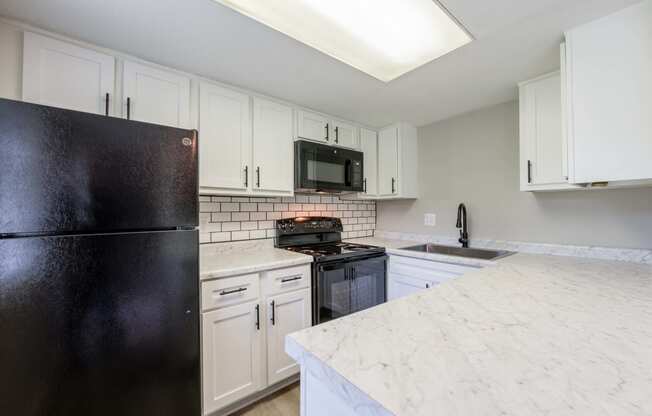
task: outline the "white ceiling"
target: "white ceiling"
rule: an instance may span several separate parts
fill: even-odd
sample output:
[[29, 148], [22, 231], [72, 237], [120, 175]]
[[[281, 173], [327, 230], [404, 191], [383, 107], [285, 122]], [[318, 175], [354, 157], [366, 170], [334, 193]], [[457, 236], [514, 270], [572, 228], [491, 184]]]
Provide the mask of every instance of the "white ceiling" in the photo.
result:
[[634, 3], [639, 0], [442, 0], [443, 5], [466, 26], [476, 39], [471, 43], [386, 84], [375, 79], [211, 0], [0, 0], [0, 15], [19, 20], [68, 36], [137, 56], [151, 61], [250, 89], [371, 126], [380, 127], [402, 119], [420, 126], [478, 108], [517, 98], [516, 82], [559, 68], [558, 47], [564, 30]]

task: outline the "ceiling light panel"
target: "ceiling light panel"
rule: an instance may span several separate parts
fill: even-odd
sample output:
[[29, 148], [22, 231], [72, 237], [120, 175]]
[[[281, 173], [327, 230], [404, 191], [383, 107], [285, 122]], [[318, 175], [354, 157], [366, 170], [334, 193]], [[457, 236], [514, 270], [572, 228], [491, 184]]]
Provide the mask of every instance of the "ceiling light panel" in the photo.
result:
[[433, 0], [218, 0], [214, 0], [235, 10], [318, 50], [350, 65], [378, 79], [387, 82], [470, 42], [472, 37]]

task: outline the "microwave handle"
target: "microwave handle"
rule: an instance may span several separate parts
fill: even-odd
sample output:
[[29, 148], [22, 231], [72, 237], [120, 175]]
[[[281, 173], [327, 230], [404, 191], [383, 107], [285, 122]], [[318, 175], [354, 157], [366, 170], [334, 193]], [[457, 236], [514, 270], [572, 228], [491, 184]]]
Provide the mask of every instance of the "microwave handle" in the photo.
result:
[[353, 164], [351, 160], [349, 158], [345, 163], [345, 182], [346, 186], [352, 186], [352, 168]]

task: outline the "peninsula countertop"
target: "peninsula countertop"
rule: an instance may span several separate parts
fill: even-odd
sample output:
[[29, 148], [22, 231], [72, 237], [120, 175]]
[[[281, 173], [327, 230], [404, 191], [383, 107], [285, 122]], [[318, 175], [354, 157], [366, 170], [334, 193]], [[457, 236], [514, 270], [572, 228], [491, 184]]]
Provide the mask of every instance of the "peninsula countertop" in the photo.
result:
[[200, 245], [200, 280], [219, 278], [260, 271], [311, 263], [314, 257], [274, 247], [270, 239], [259, 241], [236, 243], [224, 243], [204, 245]]
[[652, 415], [652, 265], [569, 257], [517, 254], [502, 259], [491, 265], [417, 294], [395, 300], [361, 312], [289, 335], [286, 340], [286, 351], [299, 361], [322, 365], [321, 373], [340, 384], [333, 392], [363, 414], [424, 416], [481, 415]]

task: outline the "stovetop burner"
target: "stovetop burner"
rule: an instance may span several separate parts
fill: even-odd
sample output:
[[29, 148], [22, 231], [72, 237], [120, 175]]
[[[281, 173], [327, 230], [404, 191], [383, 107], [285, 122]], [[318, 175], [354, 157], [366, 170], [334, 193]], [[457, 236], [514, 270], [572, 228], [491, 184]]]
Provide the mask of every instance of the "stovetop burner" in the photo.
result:
[[276, 220], [277, 233], [276, 246], [292, 251], [313, 256], [316, 262], [328, 261], [345, 258], [375, 255], [384, 253], [384, 248], [361, 244], [341, 242], [342, 221], [338, 218], [322, 217], [297, 217], [299, 218]]
[[285, 248], [291, 251], [314, 256], [314, 257], [337, 256], [353, 254], [353, 253], [360, 254], [370, 254], [378, 252], [383, 252], [383, 248], [373, 246], [358, 244], [343, 242], [336, 242], [338, 243], [302, 245], [286, 247]]

